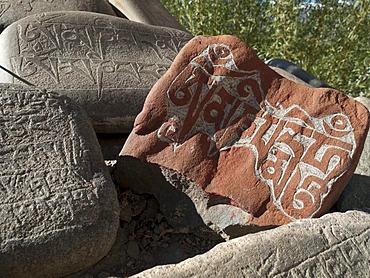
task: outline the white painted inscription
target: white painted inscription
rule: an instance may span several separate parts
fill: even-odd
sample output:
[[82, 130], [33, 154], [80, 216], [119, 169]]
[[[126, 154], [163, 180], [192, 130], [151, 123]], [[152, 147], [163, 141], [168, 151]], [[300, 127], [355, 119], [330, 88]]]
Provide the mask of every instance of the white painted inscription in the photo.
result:
[[[249, 148], [255, 160], [253, 173], [269, 187], [274, 205], [285, 215], [293, 220], [300, 218], [310, 218], [320, 209], [324, 199], [329, 193], [334, 182], [342, 176], [350, 162], [356, 146], [353, 129], [347, 115], [340, 113], [329, 114], [318, 118], [310, 115], [298, 105], [287, 107], [275, 107], [265, 100], [265, 94], [262, 89], [259, 71], [242, 71], [237, 68], [230, 46], [219, 43], [207, 47], [184, 68], [172, 82], [167, 92], [167, 119], [158, 130], [157, 134], [159, 139], [172, 145], [175, 151], [194, 135], [200, 133], [205, 134], [212, 140], [208, 153], [211, 158], [220, 152], [237, 147]], [[239, 127], [230, 133], [230, 129], [233, 125]]]

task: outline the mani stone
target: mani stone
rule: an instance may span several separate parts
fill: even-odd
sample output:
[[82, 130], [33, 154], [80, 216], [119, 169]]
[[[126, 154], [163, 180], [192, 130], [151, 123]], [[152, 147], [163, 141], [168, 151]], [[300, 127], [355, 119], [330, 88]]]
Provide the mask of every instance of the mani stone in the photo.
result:
[[[342, 193], [337, 203], [337, 209], [340, 211], [345, 211], [353, 209], [357, 209], [370, 208], [370, 132], [368, 132], [367, 136], [365, 141], [364, 148], [361, 155], [356, 169], [348, 184]], [[369, 98], [363, 97], [358, 97], [354, 99], [360, 102], [366, 106], [370, 110], [370, 102]]]
[[64, 11], [68, 10], [73, 11], [87, 11], [112, 15], [116, 15], [113, 9], [107, 0], [37, 0], [15, 1], [17, 0], [0, 0], [0, 32], [12, 23], [18, 20], [27, 16], [35, 14], [44, 12], [59, 11]]
[[104, 163], [95, 134], [88, 118], [80, 108], [67, 98], [17, 85], [0, 84], [0, 263], [0, 277], [61, 277], [91, 266], [107, 254], [114, 242], [118, 227], [119, 211], [116, 191]]
[[[55, 12], [35, 15], [22, 19], [8, 27], [0, 36], [0, 64], [39, 88], [46, 89], [71, 98], [83, 107], [92, 121], [96, 132], [103, 133], [129, 133], [132, 129], [134, 119], [141, 110], [145, 99], [151, 88], [169, 67], [178, 52], [191, 37], [188, 33], [169, 28], [146, 25], [111, 16], [85, 12]], [[5, 72], [0, 72], [0, 82], [9, 83], [21, 83]]]
[[[213, 37], [201, 36], [193, 39], [183, 48], [168, 71], [155, 85], [146, 99], [143, 110], [135, 120], [134, 128], [121, 151], [117, 166], [117, 177], [122, 186], [130, 186], [140, 191], [154, 193], [161, 201], [165, 210], [171, 207], [171, 217], [178, 216], [177, 227], [199, 225], [199, 219], [192, 221], [189, 210], [198, 212], [205, 224], [222, 235], [237, 236], [257, 228], [265, 229], [304, 218], [318, 217], [329, 211], [338, 198], [354, 171], [363, 147], [369, 125], [369, 113], [363, 105], [334, 89], [322, 88], [311, 88], [297, 84], [277, 74], [259, 59], [253, 50], [233, 35]], [[165, 205], [165, 195], [169, 205]]]
[[159, 0], [109, 0], [110, 3], [120, 11], [124, 15], [130, 20], [151, 25], [162, 26], [178, 29], [183, 31], [187, 31], [168, 11], [161, 3]]
[[362, 211], [351, 211], [346, 213], [334, 213], [326, 215], [319, 219], [302, 220], [276, 229], [234, 239], [218, 245], [206, 253], [189, 259], [177, 264], [158, 266], [135, 275], [131, 278], [165, 278], [175, 277], [179, 278], [198, 277], [305, 277], [369, 277], [370, 263], [370, 214]]
[[[300, 80], [301, 80], [306, 83], [313, 87], [320, 88], [320, 87], [327, 88], [334, 88], [332, 87], [326, 83], [318, 79], [314, 76], [290, 61], [283, 59], [272, 59], [268, 61], [267, 62], [267, 66], [268, 65], [275, 68], [279, 68], [280, 70], [275, 70], [279, 73], [281, 73], [281, 69], [282, 70], [287, 72], [293, 75]], [[284, 74], [281, 75], [285, 76]]]

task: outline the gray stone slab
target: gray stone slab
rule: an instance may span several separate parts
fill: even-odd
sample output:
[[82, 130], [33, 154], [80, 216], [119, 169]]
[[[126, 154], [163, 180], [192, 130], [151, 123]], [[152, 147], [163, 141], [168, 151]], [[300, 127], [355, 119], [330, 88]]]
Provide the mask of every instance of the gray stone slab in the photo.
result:
[[44, 12], [59, 11], [87, 11], [115, 15], [111, 5], [105, 0], [35, 0], [17, 1], [15, 0], [0, 0], [0, 32], [6, 27], [12, 23], [20, 19], [30, 15]]
[[314, 87], [299, 78], [291, 73], [285, 70], [278, 67], [276, 67], [270, 66], [271, 70], [272, 69], [279, 74], [284, 77], [290, 80], [295, 82], [296, 83], [304, 85], [308, 87]]
[[266, 62], [266, 64], [272, 67], [280, 68], [281, 69], [293, 75], [299, 79], [313, 87], [320, 88], [318, 87], [329, 88], [333, 88], [333, 87], [322, 81], [318, 79], [310, 73], [304, 70], [295, 64], [290, 61], [284, 59], [280, 59], [276, 58], [277, 59], [272, 59]]
[[[369, 131], [365, 140], [364, 147], [359, 160], [358, 164], [356, 168], [355, 173], [360, 175], [369, 176], [370, 178], [370, 133]], [[357, 97], [359, 98], [355, 98], [355, 100], [360, 102], [364, 105], [370, 110], [370, 100], [369, 98], [361, 97]]]
[[129, 19], [133, 21], [139, 22], [151, 25], [162, 26], [178, 29], [180, 30], [187, 31], [168, 11], [161, 3], [159, 0], [109, 0], [109, 2], [119, 10], [123, 14]]
[[117, 195], [114, 185], [104, 163], [97, 140], [90, 122], [82, 109], [67, 98], [17, 85], [0, 84], [0, 263], [0, 277], [59, 277], [81, 270], [95, 263], [107, 254], [114, 242], [118, 228], [119, 214]]
[[[0, 52], [0, 64], [16, 73], [38, 87], [66, 95], [84, 107], [92, 121], [96, 131], [106, 133], [130, 133], [136, 115], [141, 111], [143, 103], [149, 90], [168, 68], [179, 51], [191, 37], [188, 33], [169, 28], [146, 25], [111, 16], [92, 13], [72, 12], [56, 12], [36, 15], [25, 18], [9, 26], [0, 36], [0, 49], [5, 50]], [[4, 71], [0, 71], [0, 82], [9, 83], [20, 83]]]
[[369, 112], [370, 110], [370, 98], [361, 96], [360, 97], [356, 97], [355, 100], [361, 103], [368, 108]]
[[131, 277], [139, 278], [146, 277], [175, 277], [179, 278], [184, 277], [370, 277], [370, 213], [358, 211], [351, 211], [346, 213], [335, 213], [326, 215], [319, 219], [303, 220], [271, 230], [238, 238], [218, 245], [207, 253], [189, 259], [178, 264], [158, 266]]

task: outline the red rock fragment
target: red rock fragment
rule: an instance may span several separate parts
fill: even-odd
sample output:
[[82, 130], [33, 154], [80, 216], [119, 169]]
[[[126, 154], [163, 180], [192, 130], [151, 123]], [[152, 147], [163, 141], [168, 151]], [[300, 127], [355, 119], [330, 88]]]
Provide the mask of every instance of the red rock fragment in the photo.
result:
[[[369, 114], [365, 107], [336, 90], [324, 88], [311, 88], [297, 84], [279, 75], [262, 62], [251, 48], [234, 36], [205, 37], [201, 36], [193, 39], [183, 48], [168, 71], [153, 87], [146, 100], [143, 110], [136, 119], [134, 128], [121, 152], [121, 157], [131, 157], [175, 171], [201, 189], [206, 196], [221, 196], [230, 200], [228, 206], [233, 206], [248, 214], [238, 225], [250, 225], [265, 226], [285, 224], [293, 220], [320, 216], [330, 209], [347, 183], [355, 168], [362, 150], [369, 123]], [[236, 218], [230, 215], [230, 223]], [[207, 210], [211, 214], [216, 208]], [[221, 210], [226, 211], [224, 203]]]

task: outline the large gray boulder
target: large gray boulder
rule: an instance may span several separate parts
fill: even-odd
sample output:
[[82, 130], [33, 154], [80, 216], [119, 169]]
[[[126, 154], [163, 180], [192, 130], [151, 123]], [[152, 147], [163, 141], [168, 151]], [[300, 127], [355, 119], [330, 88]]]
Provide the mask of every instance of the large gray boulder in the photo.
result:
[[346, 213], [335, 213], [326, 215], [318, 219], [302, 220], [275, 229], [241, 237], [218, 245], [208, 252], [189, 259], [178, 264], [158, 266], [131, 277], [139, 278], [190, 277], [370, 277], [370, 213], [358, 211], [351, 211]]
[[27, 16], [35, 14], [44, 12], [57, 11], [85, 11], [116, 15], [113, 9], [107, 0], [37, 0], [18, 1], [12, 0], [2, 0], [0, 3], [0, 32], [6, 27], [12, 23], [18, 20]]
[[95, 263], [108, 253], [115, 240], [118, 227], [119, 211], [116, 191], [104, 163], [97, 140], [89, 120], [81, 109], [67, 98], [17, 85], [0, 84], [0, 267], [0, 277], [59, 277], [81, 270]]
[[[40, 88], [49, 90], [69, 97], [85, 108], [97, 132], [110, 133], [127, 133], [131, 131], [134, 119], [141, 110], [147, 94], [151, 88], [171, 64], [178, 52], [191, 37], [188, 33], [169, 28], [152, 26], [129, 21], [118, 17], [86, 12], [56, 12], [35, 15], [19, 20], [7, 28], [0, 36], [0, 64]], [[21, 82], [1, 70], [0, 75], [0, 82], [9, 83], [17, 83]]]

